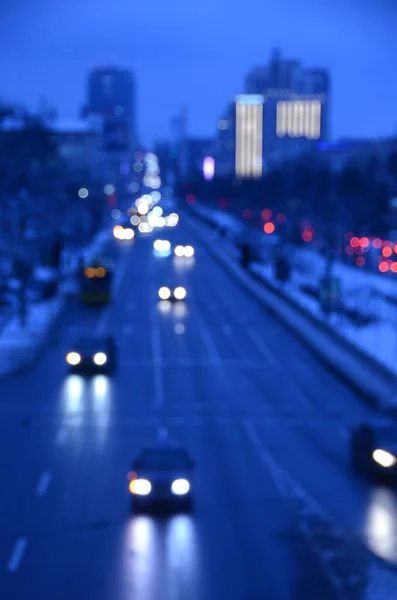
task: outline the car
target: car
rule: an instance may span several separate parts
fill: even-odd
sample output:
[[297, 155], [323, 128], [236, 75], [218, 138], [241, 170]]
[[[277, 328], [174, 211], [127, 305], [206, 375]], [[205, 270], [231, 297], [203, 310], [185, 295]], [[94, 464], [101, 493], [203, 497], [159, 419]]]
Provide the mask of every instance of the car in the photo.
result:
[[170, 287], [172, 286], [161, 286], [158, 291], [158, 296], [160, 300], [165, 301], [181, 301], [186, 299], [187, 293], [186, 289], [182, 286]]
[[66, 355], [66, 361], [72, 372], [79, 373], [93, 374], [100, 373], [113, 373], [116, 368], [116, 348], [114, 340], [111, 336], [87, 336], [76, 341], [72, 348]]
[[143, 448], [131, 463], [131, 469], [128, 474], [129, 488], [134, 510], [153, 510], [157, 508], [169, 508], [179, 510], [190, 510], [192, 506], [193, 482], [193, 475], [195, 464], [186, 450], [183, 446], [166, 441]]
[[395, 481], [397, 484], [397, 428], [392, 426], [372, 426], [368, 424], [362, 424], [351, 431], [350, 445], [351, 458], [353, 467], [359, 472], [369, 476], [387, 481]]

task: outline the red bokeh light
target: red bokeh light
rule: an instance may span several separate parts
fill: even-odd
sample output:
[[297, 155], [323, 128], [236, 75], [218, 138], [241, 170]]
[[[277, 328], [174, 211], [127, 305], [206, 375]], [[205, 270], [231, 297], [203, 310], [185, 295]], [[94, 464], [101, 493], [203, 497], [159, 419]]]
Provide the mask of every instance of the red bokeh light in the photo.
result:
[[217, 204], [219, 209], [226, 209], [228, 205], [228, 201], [224, 198], [220, 198], [219, 200], [218, 198]]
[[287, 220], [287, 216], [283, 213], [279, 213], [276, 217], [276, 220], [281, 224], [285, 224]]
[[365, 258], [362, 256], [360, 256], [356, 258], [356, 265], [359, 267], [363, 267], [365, 264]]
[[262, 216], [263, 220], [268, 221], [271, 219], [272, 215], [272, 211], [269, 209], [264, 209], [262, 212]]
[[369, 238], [367, 237], [362, 237], [360, 240], [360, 246], [363, 248], [365, 248], [369, 246]]
[[376, 238], [372, 241], [372, 245], [373, 247], [378, 249], [382, 247], [383, 243], [381, 239], [380, 238]]
[[345, 249], [345, 250], [348, 255], [352, 255], [354, 252], [353, 248], [349, 245], [347, 245]]
[[385, 273], [383, 272], [387, 272], [389, 269], [389, 265], [387, 261], [382, 261], [378, 266], [379, 271]]
[[265, 223], [263, 229], [265, 233], [270, 234], [274, 232], [275, 230], [275, 225], [271, 222], [267, 222], [269, 223]]
[[244, 219], [250, 219], [252, 216], [252, 210], [248, 208], [246, 208], [242, 211], [242, 215]]
[[186, 197], [186, 202], [189, 204], [194, 204], [196, 200], [196, 196], [193, 194], [187, 194]]
[[302, 237], [305, 242], [308, 242], [312, 241], [313, 237], [313, 233], [309, 230], [305, 230], [302, 235]]
[[352, 237], [350, 241], [351, 246], [355, 248], [359, 247], [360, 243], [360, 241], [358, 237]]
[[393, 252], [392, 253], [392, 249], [388, 246], [385, 246], [382, 251], [382, 255], [387, 258], [391, 256]]
[[397, 262], [395, 261], [391, 263], [390, 268], [393, 273], [397, 273]]

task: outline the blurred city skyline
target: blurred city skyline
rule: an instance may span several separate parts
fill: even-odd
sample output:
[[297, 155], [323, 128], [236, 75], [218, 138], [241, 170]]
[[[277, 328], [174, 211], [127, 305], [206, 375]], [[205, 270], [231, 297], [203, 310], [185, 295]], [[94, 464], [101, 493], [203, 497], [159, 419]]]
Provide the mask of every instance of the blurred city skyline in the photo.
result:
[[328, 68], [331, 75], [331, 134], [334, 139], [343, 136], [366, 137], [388, 136], [397, 133], [395, 99], [397, 92], [397, 40], [393, 38], [397, 19], [391, 2], [384, 2], [364, 7], [356, 0], [347, 6], [340, 2], [325, 1], [321, 7], [312, 0], [281, 1], [270, 8], [258, 0], [246, 0], [244, 6], [229, 7], [226, 0], [203, 0], [197, 5], [187, 5], [180, 0], [172, 0], [165, 5], [159, 0], [153, 0], [149, 8], [143, 5], [132, 6], [124, 0], [116, 0], [110, 8], [101, 11], [91, 0], [73, 0], [62, 6], [54, 6], [47, 0], [42, 0], [40, 9], [20, 0], [0, 16], [4, 28], [0, 37], [0, 53], [7, 58], [0, 77], [0, 98], [25, 104], [36, 109], [42, 97], [58, 109], [61, 116], [77, 116], [85, 101], [89, 69], [99, 65], [115, 65], [132, 69], [136, 77], [138, 129], [144, 143], [169, 135], [169, 119], [185, 104], [188, 108], [189, 133], [196, 135], [214, 135], [217, 120], [229, 100], [244, 89], [244, 76], [253, 66], [267, 63], [272, 47], [279, 47], [284, 55], [301, 61], [305, 67]]

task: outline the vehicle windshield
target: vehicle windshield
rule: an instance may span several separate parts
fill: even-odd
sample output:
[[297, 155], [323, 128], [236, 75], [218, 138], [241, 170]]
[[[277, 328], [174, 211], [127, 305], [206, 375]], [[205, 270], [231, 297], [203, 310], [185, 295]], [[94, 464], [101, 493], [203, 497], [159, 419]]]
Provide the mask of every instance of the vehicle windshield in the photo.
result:
[[189, 461], [186, 453], [178, 449], [149, 449], [144, 451], [137, 461], [144, 467], [150, 469], [152, 468], [156, 470], [178, 469], [185, 469], [189, 467]]

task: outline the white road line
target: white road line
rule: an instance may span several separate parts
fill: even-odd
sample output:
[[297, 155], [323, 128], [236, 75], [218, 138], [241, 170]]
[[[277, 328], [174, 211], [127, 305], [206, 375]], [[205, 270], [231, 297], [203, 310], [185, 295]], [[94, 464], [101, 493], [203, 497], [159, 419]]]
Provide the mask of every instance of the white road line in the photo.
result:
[[222, 332], [227, 335], [231, 335], [232, 333], [232, 327], [230, 325], [226, 324], [225, 323], [222, 327]]
[[51, 480], [52, 476], [50, 472], [43, 472], [40, 476], [38, 484], [36, 488], [36, 495], [40, 497], [40, 496], [44, 496], [48, 490]]
[[268, 362], [272, 367], [278, 367], [278, 362], [276, 358], [265, 343], [259, 334], [255, 331], [249, 328], [247, 332], [252, 341]]
[[65, 441], [67, 436], [67, 432], [65, 428], [60, 428], [57, 433], [55, 439], [55, 444], [58, 446], [62, 445]]
[[254, 330], [248, 328], [247, 332], [249, 336], [258, 349], [260, 351], [271, 367], [278, 370], [282, 378], [288, 379], [293, 386], [294, 390], [294, 397], [300, 399], [301, 403], [304, 408], [312, 408], [313, 406], [310, 400], [297, 386], [295, 382], [279, 362], [275, 355], [271, 351], [258, 333]]
[[[163, 362], [160, 330], [157, 321], [157, 317], [156, 306], [150, 314], [151, 340], [154, 375], [155, 407], [158, 408], [164, 407], [165, 402], [164, 388], [163, 369]], [[150, 291], [151, 299], [154, 295], [154, 290], [152, 285]]]
[[7, 564], [7, 570], [10, 572], [16, 572], [19, 567], [28, 543], [26, 538], [21, 537], [16, 541], [8, 563]]
[[107, 323], [110, 312], [110, 308], [107, 308], [101, 315], [99, 319], [95, 328], [95, 334], [99, 336], [104, 334], [104, 332], [106, 328]]

